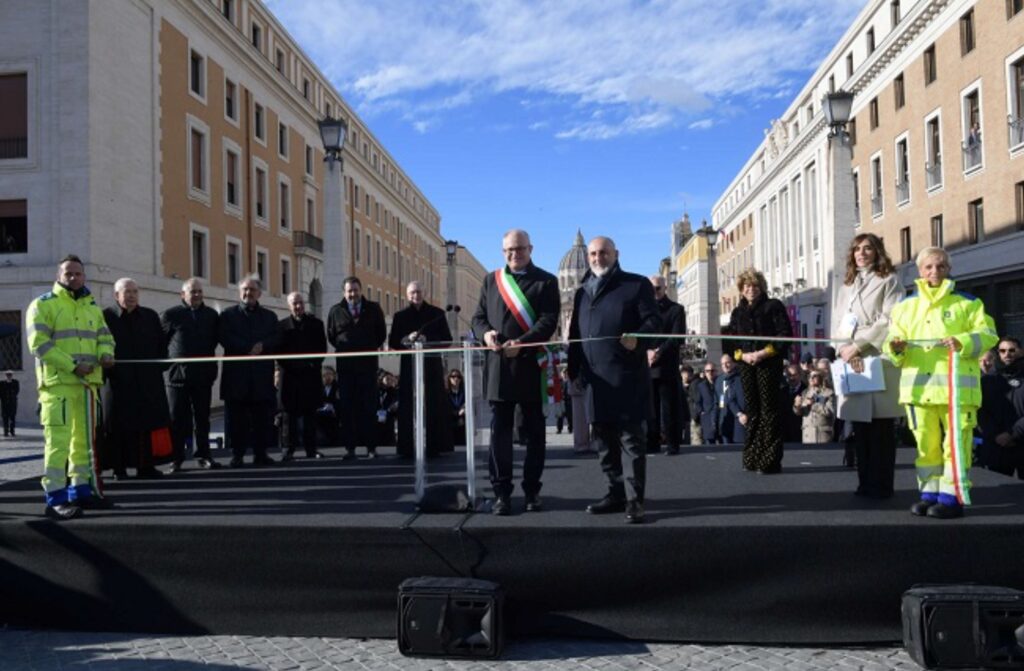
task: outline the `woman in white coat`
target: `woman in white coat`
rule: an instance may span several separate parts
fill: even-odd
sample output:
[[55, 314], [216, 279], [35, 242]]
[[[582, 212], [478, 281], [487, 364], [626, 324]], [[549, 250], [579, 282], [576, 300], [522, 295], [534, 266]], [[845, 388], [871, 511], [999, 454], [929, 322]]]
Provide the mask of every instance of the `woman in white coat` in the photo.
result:
[[[882, 241], [875, 234], [865, 233], [856, 236], [850, 244], [844, 277], [833, 309], [832, 332], [834, 338], [841, 339], [836, 344], [839, 356], [857, 372], [863, 370], [865, 357], [881, 357], [881, 347], [888, 331], [891, 309], [906, 296]], [[898, 400], [900, 373], [884, 356], [881, 360], [885, 383], [885, 391], [838, 396], [837, 408], [838, 419], [852, 421], [853, 431], [851, 439], [855, 450], [858, 474], [857, 495], [879, 499], [890, 498], [893, 494], [896, 441], [894, 420], [904, 414]]]

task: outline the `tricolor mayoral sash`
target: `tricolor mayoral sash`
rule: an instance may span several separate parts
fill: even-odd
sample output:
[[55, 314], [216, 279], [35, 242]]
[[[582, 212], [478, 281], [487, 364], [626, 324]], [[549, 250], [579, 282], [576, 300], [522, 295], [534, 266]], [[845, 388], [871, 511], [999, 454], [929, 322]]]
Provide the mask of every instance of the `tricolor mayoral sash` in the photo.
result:
[[[516, 281], [515, 277], [506, 267], [495, 271], [495, 281], [503, 301], [524, 332], [532, 328], [536, 321], [537, 314]], [[560, 402], [562, 393], [558, 365], [559, 358], [555, 347], [542, 346], [538, 349], [536, 357], [542, 372], [541, 378], [540, 395], [543, 403], [548, 404]]]

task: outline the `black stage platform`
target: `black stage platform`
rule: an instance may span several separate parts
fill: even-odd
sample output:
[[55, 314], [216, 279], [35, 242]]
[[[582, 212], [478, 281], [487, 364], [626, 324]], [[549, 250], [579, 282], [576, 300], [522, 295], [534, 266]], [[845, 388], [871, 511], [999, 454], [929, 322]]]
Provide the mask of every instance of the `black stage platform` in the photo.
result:
[[[376, 460], [342, 461], [332, 449], [328, 459], [260, 469], [189, 471], [157, 481], [112, 482], [108, 491], [121, 507], [60, 525], [42, 518], [42, 495], [36, 479], [0, 486], [0, 622], [22, 626], [141, 632], [374, 637], [394, 636], [397, 585], [406, 577], [470, 575], [500, 582], [507, 592], [514, 635], [614, 636], [645, 640], [814, 644], [896, 641], [900, 638], [899, 595], [915, 583], [979, 583], [1024, 588], [1024, 483], [975, 468], [974, 504], [965, 519], [950, 521], [914, 518], [906, 510], [916, 498], [911, 449], [899, 450], [896, 498], [882, 503], [853, 497], [856, 473], [840, 466], [841, 452], [836, 446], [787, 446], [783, 474], [767, 476], [742, 471], [737, 447], [696, 447], [676, 457], [656, 456], [649, 459], [648, 524], [626, 526], [621, 515], [594, 517], [583, 513], [585, 505], [606, 490], [596, 458], [576, 456], [567, 448], [549, 448], [542, 513], [524, 514], [518, 491], [512, 517], [423, 515], [404, 528], [412, 511], [412, 464], [386, 455]], [[431, 461], [432, 482], [455, 477], [465, 465], [462, 452]]]

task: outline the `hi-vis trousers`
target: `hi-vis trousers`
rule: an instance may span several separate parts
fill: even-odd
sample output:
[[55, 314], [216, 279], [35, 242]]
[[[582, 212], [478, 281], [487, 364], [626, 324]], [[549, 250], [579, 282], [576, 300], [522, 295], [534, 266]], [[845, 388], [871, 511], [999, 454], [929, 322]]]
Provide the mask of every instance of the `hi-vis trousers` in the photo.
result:
[[[952, 439], [949, 430], [949, 408], [945, 405], [906, 405], [909, 427], [913, 434], [917, 445], [916, 471], [920, 491], [924, 493], [956, 495], [951, 457]], [[969, 446], [964, 451], [964, 472], [968, 471], [971, 465], [971, 448], [973, 437], [973, 430], [977, 422], [977, 413], [975, 408], [960, 408], [961, 439], [961, 445]], [[965, 480], [962, 485], [965, 491], [969, 490], [971, 481]]]
[[94, 445], [97, 408], [97, 391], [84, 384], [73, 385], [57, 385], [40, 390], [40, 419], [44, 433], [44, 474], [42, 480], [47, 505], [54, 506], [100, 494]]

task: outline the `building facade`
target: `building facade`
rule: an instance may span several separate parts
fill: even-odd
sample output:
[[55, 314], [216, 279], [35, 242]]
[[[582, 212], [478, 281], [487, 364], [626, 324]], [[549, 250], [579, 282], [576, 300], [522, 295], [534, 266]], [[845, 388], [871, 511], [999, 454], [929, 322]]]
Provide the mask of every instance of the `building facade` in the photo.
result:
[[[265, 305], [283, 314], [288, 291], [304, 291], [315, 313], [326, 314], [324, 287], [324, 266], [339, 264], [362, 279], [365, 294], [380, 302], [389, 318], [404, 302], [404, 283], [418, 278], [431, 302], [443, 302], [443, 242], [438, 211], [262, 3], [257, 0], [126, 0], [117, 3], [14, 0], [0, 4], [0, 209], [0, 322], [19, 324], [29, 300], [51, 288], [58, 260], [68, 252], [84, 258], [90, 285], [102, 305], [113, 305], [112, 282], [129, 275], [140, 284], [142, 304], [161, 310], [177, 302], [182, 280], [195, 275], [205, 280], [208, 302], [218, 307], [235, 303], [240, 279], [255, 273], [263, 280]], [[344, 118], [349, 129], [344, 155], [344, 211], [333, 222], [324, 219], [325, 166], [317, 122], [325, 116]], [[32, 389], [31, 358], [22, 335], [0, 342], [3, 366], [15, 369], [25, 390]], [[323, 242], [327, 226], [342, 228], [347, 245], [340, 259], [325, 258]], [[20, 405], [28, 416], [35, 403]]]
[[[766, 273], [771, 293], [788, 303], [800, 333], [807, 337], [826, 334], [830, 326], [835, 272], [843, 273], [848, 235], [870, 231], [882, 237], [907, 286], [917, 276], [912, 257], [921, 248], [934, 243], [951, 250], [954, 275], [963, 287], [982, 296], [1002, 331], [1024, 333], [1024, 34], [1024, 14], [1020, 0], [916, 0], [871, 0], [783, 114], [765, 133], [765, 138], [713, 207], [713, 220], [724, 236], [753, 227], [752, 264]], [[828, 130], [820, 106], [825, 94], [841, 89], [854, 93], [851, 124], [852, 165], [830, 175]], [[850, 232], [836, 225], [834, 182], [853, 179], [856, 225]], [[724, 292], [732, 271], [718, 275]]]

